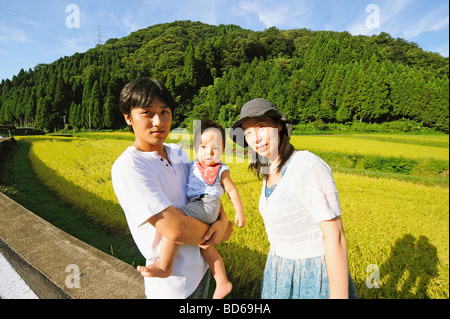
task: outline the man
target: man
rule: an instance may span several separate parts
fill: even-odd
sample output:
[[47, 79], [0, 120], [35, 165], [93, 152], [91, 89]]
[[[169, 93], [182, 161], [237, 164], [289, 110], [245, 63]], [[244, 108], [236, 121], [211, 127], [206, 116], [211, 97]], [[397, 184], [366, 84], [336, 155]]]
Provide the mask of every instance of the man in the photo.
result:
[[174, 262], [172, 275], [167, 278], [144, 277], [146, 298], [207, 298], [209, 278], [208, 265], [201, 255], [199, 245], [207, 246], [217, 244], [223, 239], [231, 236], [231, 227], [222, 208], [218, 221], [209, 226], [178, 212], [176, 208], [183, 206], [186, 202], [186, 190], [189, 162], [189, 158], [178, 145], [164, 143], [170, 132], [175, 104], [171, 95], [162, 83], [152, 79], [139, 79], [126, 84], [120, 95], [119, 106], [127, 123], [135, 135], [135, 142], [117, 159], [112, 168], [112, 181], [115, 193], [123, 209], [132, 235], [147, 264], [152, 264], [158, 260], [163, 236], [182, 245], [179, 250]]

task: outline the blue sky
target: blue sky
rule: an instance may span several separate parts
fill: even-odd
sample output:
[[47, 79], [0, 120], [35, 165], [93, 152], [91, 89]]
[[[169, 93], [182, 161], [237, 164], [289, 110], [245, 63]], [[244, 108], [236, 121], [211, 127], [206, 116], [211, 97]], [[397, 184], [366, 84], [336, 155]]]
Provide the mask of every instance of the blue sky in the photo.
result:
[[[386, 32], [395, 38], [399, 37], [416, 43], [426, 51], [437, 52], [444, 56], [449, 57], [449, 0], [275, 0], [97, 0], [0, 0], [0, 79], [11, 78], [22, 69], [27, 70], [41, 63], [50, 63], [63, 56], [69, 56], [77, 52], [83, 52], [95, 46], [99, 40], [103, 42], [110, 38], [121, 38], [139, 29], [156, 24], [181, 20], [199, 21], [213, 25], [226, 24], [235, 24], [248, 29], [260, 31], [272, 26], [285, 30], [290, 29], [307, 28], [313, 30], [347, 31], [353, 34], [371, 35]], [[79, 15], [73, 10], [74, 4], [79, 10]], [[75, 17], [80, 17], [77, 25]]]

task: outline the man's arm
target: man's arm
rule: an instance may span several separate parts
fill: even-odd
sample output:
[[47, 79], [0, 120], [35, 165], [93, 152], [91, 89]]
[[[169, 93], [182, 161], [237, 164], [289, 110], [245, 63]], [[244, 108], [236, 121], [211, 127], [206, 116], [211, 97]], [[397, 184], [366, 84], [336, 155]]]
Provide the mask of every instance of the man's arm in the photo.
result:
[[197, 245], [205, 242], [204, 236], [208, 230], [209, 226], [195, 219], [182, 214], [171, 205], [164, 210], [148, 219], [147, 221], [152, 225], [166, 238], [177, 243], [187, 245]]
[[227, 217], [221, 204], [219, 219], [213, 224], [211, 226], [201, 222], [194, 218], [192, 218], [181, 213], [172, 206], [167, 207], [166, 209], [146, 220], [152, 225], [166, 238], [179, 244], [188, 245], [216, 245], [220, 243], [229, 229]]

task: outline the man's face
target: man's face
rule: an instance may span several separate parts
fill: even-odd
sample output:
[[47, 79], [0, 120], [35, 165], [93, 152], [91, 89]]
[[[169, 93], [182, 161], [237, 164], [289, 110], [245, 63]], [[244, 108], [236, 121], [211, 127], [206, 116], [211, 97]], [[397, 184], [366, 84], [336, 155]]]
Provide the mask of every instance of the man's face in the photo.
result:
[[163, 144], [170, 132], [172, 117], [172, 112], [168, 105], [159, 97], [155, 96], [149, 107], [143, 108], [136, 108], [132, 109], [130, 115], [124, 114], [127, 124], [132, 126], [135, 136], [135, 141], [134, 145], [138, 150], [145, 151], [161, 151], [163, 147]]

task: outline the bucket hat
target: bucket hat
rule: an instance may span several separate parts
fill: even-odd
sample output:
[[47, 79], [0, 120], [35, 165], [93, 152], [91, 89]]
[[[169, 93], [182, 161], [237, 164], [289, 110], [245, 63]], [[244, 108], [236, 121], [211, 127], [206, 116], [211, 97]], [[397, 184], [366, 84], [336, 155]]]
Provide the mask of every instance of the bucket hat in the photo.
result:
[[[241, 124], [247, 119], [257, 117], [268, 116], [276, 118], [280, 120], [286, 126], [288, 138], [292, 133], [293, 127], [291, 121], [287, 119], [285, 115], [279, 110], [272, 103], [265, 99], [261, 98], [257, 98], [249, 101], [243, 105], [241, 110], [239, 119], [232, 124], [229, 135], [232, 140], [237, 144], [245, 148], [248, 146], [243, 135]], [[241, 128], [240, 132], [236, 129]]]

